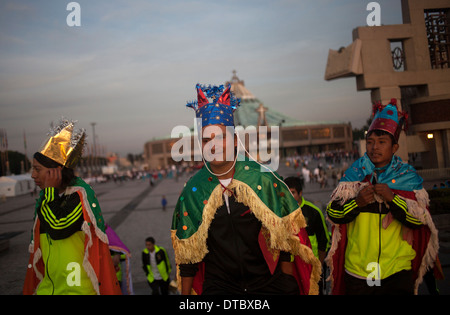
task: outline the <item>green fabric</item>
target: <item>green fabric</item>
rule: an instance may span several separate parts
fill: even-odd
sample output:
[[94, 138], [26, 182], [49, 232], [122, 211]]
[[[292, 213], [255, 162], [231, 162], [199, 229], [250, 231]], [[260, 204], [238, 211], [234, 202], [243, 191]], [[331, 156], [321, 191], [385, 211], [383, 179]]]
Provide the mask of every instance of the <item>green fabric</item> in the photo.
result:
[[[176, 236], [180, 239], [186, 239], [190, 237], [195, 233], [202, 222], [202, 216], [205, 205], [208, 201], [212, 192], [220, 183], [216, 176], [212, 175], [204, 165], [186, 184], [178, 200], [174, 213], [172, 223], [172, 230], [176, 230]], [[262, 202], [279, 217], [284, 217], [299, 208], [298, 204], [285, 184], [279, 180], [270, 172], [263, 172], [259, 164], [246, 158], [245, 160], [236, 162], [233, 180], [237, 180], [246, 184], [254, 191]], [[283, 179], [278, 174], [278, 178]]]
[[36, 291], [37, 295], [95, 295], [96, 293], [90, 280], [86, 272], [83, 267], [84, 247], [85, 234], [81, 231], [72, 234], [70, 237], [60, 240], [53, 240], [46, 234], [40, 234], [40, 248], [42, 252], [42, 256], [45, 266], [45, 274]]
[[90, 207], [95, 217], [97, 226], [101, 231], [105, 233], [106, 227], [105, 222], [103, 218], [100, 206], [95, 193], [91, 186], [89, 185], [79, 177], [76, 177], [70, 186], [76, 186], [81, 187], [85, 190]]
[[353, 274], [366, 278], [372, 273], [372, 264], [375, 263], [379, 264], [381, 279], [384, 279], [402, 270], [410, 270], [412, 266], [411, 263], [416, 254], [413, 248], [407, 241], [403, 239], [403, 232], [402, 225], [398, 220], [393, 220], [386, 229], [382, 227], [382, 221], [386, 215], [373, 213], [361, 212], [355, 220], [347, 224], [347, 245], [345, 253], [345, 269]]
[[[317, 206], [310, 202], [304, 199], [303, 195], [302, 197], [302, 201], [300, 205], [301, 209], [304, 205], [306, 205], [316, 210], [319, 214], [321, 218], [321, 220], [327, 239], [327, 246], [326, 250], [330, 249], [330, 238], [325, 220], [325, 219], [322, 212]], [[316, 235], [311, 235], [313, 236], [308, 235], [309, 239], [310, 239], [311, 247], [316, 257], [319, 258], [318, 243]]]
[[[103, 218], [100, 206], [95, 193], [91, 186], [86, 183], [80, 177], [76, 177], [70, 182], [69, 187], [80, 187], [84, 189], [86, 193], [87, 200], [93, 213], [96, 220], [97, 227], [103, 232], [105, 233], [106, 228], [104, 219]], [[35, 209], [34, 220], [36, 219], [37, 213], [42, 203], [45, 198], [45, 189], [40, 191], [39, 198], [36, 199]], [[31, 233], [31, 240], [33, 240], [33, 233]]]

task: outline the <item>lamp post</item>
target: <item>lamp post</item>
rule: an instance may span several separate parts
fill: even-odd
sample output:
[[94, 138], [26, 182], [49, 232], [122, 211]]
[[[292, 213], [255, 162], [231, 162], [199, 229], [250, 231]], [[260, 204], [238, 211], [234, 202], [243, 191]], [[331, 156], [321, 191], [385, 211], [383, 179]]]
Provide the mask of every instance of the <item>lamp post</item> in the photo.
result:
[[93, 170], [97, 171], [96, 170], [97, 166], [97, 162], [96, 141], [95, 128], [96, 122], [92, 122], [91, 125], [92, 125], [93, 133]]

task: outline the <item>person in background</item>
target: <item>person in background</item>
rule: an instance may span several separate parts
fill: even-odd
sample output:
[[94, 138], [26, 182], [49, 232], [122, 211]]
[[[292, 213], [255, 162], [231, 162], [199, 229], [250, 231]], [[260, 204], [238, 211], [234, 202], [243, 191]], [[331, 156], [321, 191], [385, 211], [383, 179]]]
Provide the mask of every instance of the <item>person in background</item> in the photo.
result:
[[163, 212], [164, 210], [165, 212], [167, 204], [167, 200], [164, 194], [162, 197], [161, 203]]
[[308, 201], [303, 197], [303, 193], [301, 179], [297, 177], [289, 177], [284, 180], [288, 186], [294, 198], [298, 203], [306, 220], [307, 225], [306, 230], [311, 243], [311, 247], [316, 257], [323, 263], [330, 243], [328, 231], [324, 217], [320, 209], [312, 203]]
[[142, 259], [143, 269], [146, 275], [149, 285], [152, 290], [152, 295], [168, 295], [169, 291], [170, 277], [171, 270], [171, 266], [167, 252], [162, 246], [155, 245], [155, 239], [152, 237], [148, 237], [145, 241], [145, 246], [146, 246], [142, 252]]
[[[322, 270], [324, 270], [324, 260], [330, 245], [330, 238], [325, 220], [322, 212], [319, 208], [309, 201], [305, 200], [303, 196], [303, 191], [302, 180], [297, 177], [289, 177], [284, 180], [288, 186], [294, 198], [298, 203], [306, 220], [307, 225], [306, 229], [314, 255], [319, 259], [322, 266]], [[325, 286], [324, 279], [323, 277], [319, 283], [319, 294], [323, 294]]]
[[116, 272], [116, 275], [120, 285], [121, 289], [123, 295], [134, 295], [133, 288], [131, 269], [131, 255], [130, 251], [127, 247], [121, 240], [114, 230], [108, 225], [106, 227], [106, 233], [108, 237], [110, 251]]

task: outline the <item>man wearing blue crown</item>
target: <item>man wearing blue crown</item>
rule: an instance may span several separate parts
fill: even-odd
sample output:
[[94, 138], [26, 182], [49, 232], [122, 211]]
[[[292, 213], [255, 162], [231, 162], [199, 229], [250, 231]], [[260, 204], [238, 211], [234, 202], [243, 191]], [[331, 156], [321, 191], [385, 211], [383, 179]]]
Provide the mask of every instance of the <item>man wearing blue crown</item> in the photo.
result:
[[417, 294], [418, 287], [428, 269], [440, 266], [437, 259], [438, 249], [438, 234], [428, 210], [429, 201], [427, 192], [422, 186], [423, 181], [414, 168], [401, 160], [395, 153], [399, 147], [398, 140], [402, 127], [407, 120], [407, 114], [398, 111], [395, 98], [389, 104], [384, 106], [378, 103], [374, 107], [374, 119], [366, 136], [366, 153], [349, 168], [332, 194], [327, 210], [328, 217], [333, 223], [332, 245], [326, 260], [330, 270], [332, 294]]
[[321, 268], [310, 247], [305, 227], [306, 223], [300, 208], [287, 187], [274, 172], [262, 172], [258, 163], [247, 158], [237, 156], [237, 140], [234, 130], [233, 112], [240, 103], [230, 91], [230, 87], [196, 85], [198, 100], [187, 105], [195, 110], [201, 133], [200, 139], [203, 158], [207, 160], [203, 168], [187, 182], [179, 198], [174, 212], [172, 224], [172, 240], [177, 266], [178, 280], [182, 294], [191, 294], [192, 290], [197, 294], [317, 294]]

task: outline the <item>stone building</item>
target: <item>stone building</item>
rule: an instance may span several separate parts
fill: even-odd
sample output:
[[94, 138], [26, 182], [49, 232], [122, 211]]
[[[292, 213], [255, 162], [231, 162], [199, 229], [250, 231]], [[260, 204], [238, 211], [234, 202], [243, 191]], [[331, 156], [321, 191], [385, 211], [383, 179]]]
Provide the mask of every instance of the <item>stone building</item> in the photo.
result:
[[[276, 111], [265, 105], [245, 87], [244, 81], [238, 78], [234, 70], [232, 79], [224, 84], [231, 84], [231, 90], [241, 101], [239, 108], [234, 113], [235, 125], [243, 127], [245, 138], [241, 137], [247, 149], [252, 138], [252, 131], [249, 127], [254, 126], [256, 131], [261, 126], [268, 126], [267, 137], [271, 137], [271, 127], [279, 127], [277, 139], [281, 157], [297, 154], [314, 153], [337, 150], [351, 151], [353, 142], [351, 124], [337, 121], [304, 122]], [[144, 153], [149, 169], [165, 168], [175, 163], [171, 156], [172, 147], [180, 138], [165, 137], [147, 142], [144, 146]], [[191, 138], [192, 148], [185, 157], [190, 165], [201, 161], [198, 148], [192, 135], [196, 134], [193, 128], [186, 130], [186, 136]], [[257, 139], [263, 135], [257, 134]]]
[[450, 0], [401, 0], [402, 8], [403, 24], [397, 25], [367, 26], [358, 27], [353, 30], [353, 43], [344, 48], [329, 51], [325, 79], [330, 80], [347, 77], [355, 77], [358, 91], [371, 90], [371, 102], [381, 101], [385, 105], [393, 98], [397, 98], [400, 109], [409, 113], [407, 136], [402, 132], [399, 155], [405, 160], [413, 159], [417, 166], [425, 168], [450, 168]]

